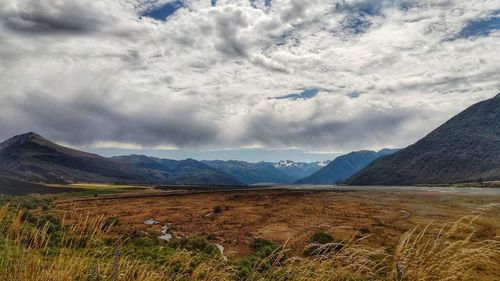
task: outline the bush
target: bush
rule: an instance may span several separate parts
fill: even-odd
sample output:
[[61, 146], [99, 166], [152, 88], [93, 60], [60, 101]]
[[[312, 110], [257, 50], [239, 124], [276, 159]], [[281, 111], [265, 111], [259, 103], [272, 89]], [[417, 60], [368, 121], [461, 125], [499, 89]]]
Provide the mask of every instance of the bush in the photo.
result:
[[275, 247], [279, 247], [274, 243], [266, 239], [258, 238], [255, 239], [251, 241], [250, 248], [251, 246], [252, 250], [257, 251], [264, 247], [270, 246]]
[[217, 247], [209, 242], [203, 238], [195, 237], [193, 238], [185, 238], [177, 239], [170, 241], [168, 245], [173, 248], [184, 249], [189, 251], [203, 253], [209, 255], [219, 255], [219, 251]]
[[222, 207], [220, 206], [216, 206], [213, 208], [213, 212], [216, 213], [221, 213], [222, 211]]
[[333, 243], [334, 241], [334, 240], [333, 236], [329, 233], [322, 230], [316, 230], [312, 235], [309, 240], [310, 243], [315, 243], [322, 244]]
[[322, 230], [318, 230], [314, 233], [313, 233], [309, 240], [310, 244], [305, 247], [304, 251], [304, 255], [309, 256], [323, 255], [328, 253], [332, 253], [340, 251], [344, 246], [342, 243], [337, 243], [331, 234]]

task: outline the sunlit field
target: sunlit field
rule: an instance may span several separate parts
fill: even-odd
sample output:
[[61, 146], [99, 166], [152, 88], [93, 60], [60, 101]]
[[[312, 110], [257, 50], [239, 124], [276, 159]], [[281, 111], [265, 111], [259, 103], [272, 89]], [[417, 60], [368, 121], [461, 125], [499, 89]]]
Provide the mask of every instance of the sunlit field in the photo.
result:
[[[500, 247], [498, 232], [500, 228], [498, 198], [494, 197], [411, 192], [401, 193], [371, 192], [318, 192], [271, 190], [169, 194], [164, 196], [123, 198], [118, 195], [110, 198], [96, 198], [86, 192], [117, 187], [105, 185], [77, 185], [88, 190], [80, 191], [80, 197], [59, 193], [55, 199], [48, 196], [2, 197], [0, 240], [2, 249], [0, 260], [0, 276], [5, 280], [76, 280], [105, 280], [452, 280], [498, 280]], [[161, 225], [167, 225], [173, 239], [166, 241], [159, 238]], [[153, 224], [145, 224], [147, 219], [155, 219]], [[399, 203], [389, 206], [397, 199]]]

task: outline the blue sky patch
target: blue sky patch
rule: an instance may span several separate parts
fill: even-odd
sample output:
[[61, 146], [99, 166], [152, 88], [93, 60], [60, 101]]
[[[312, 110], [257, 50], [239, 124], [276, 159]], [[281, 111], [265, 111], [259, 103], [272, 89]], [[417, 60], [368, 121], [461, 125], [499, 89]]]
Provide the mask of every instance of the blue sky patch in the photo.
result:
[[344, 12], [357, 13], [361, 13], [366, 14], [372, 16], [379, 15], [381, 10], [381, 6], [379, 2], [378, 1], [374, 1], [368, 0], [370, 1], [364, 1], [353, 3], [347, 3], [343, 2], [341, 3], [337, 3], [335, 7], [337, 11]]
[[177, 0], [163, 5], [159, 7], [155, 7], [143, 13], [143, 16], [149, 17], [160, 21], [166, 21], [167, 18], [173, 14], [179, 9], [183, 6], [183, 4], [181, 0]]
[[211, 6], [214, 7], [216, 6], [217, 0], [211, 0]]
[[365, 14], [361, 14], [357, 15], [349, 15], [343, 20], [341, 24], [344, 31], [353, 34], [358, 34], [362, 33], [366, 31], [370, 28], [371, 24], [371, 22], [363, 15]]
[[473, 37], [489, 36], [493, 32], [500, 29], [500, 17], [497, 12], [496, 15], [486, 19], [480, 19], [471, 21], [457, 34], [456, 38], [463, 38], [467, 39]]
[[310, 89], [306, 89], [299, 93], [294, 93], [280, 97], [272, 98], [275, 99], [279, 99], [298, 100], [305, 100], [310, 99], [314, 97], [319, 93], [319, 89], [317, 88], [308, 88]]
[[[264, 5], [266, 8], [270, 8], [272, 4], [272, 0], [266, 0], [264, 1]], [[257, 0], [250, 0], [250, 4], [253, 8], [257, 8]]]
[[360, 96], [361, 96], [362, 93], [358, 91], [353, 91], [349, 93], [346, 95], [353, 99], [358, 98]]

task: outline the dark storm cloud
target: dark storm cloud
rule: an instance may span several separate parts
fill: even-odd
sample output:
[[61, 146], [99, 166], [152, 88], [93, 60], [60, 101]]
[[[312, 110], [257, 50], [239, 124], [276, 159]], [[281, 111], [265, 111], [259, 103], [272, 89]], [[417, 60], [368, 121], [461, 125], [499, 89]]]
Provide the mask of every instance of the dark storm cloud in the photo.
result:
[[83, 2], [69, 1], [55, 1], [49, 0], [47, 1], [25, 1], [21, 9], [15, 9], [0, 11], [0, 22], [3, 22], [6, 27], [15, 31], [38, 33], [44, 32], [51, 33], [58, 33], [62, 32], [69, 33], [79, 33], [95, 31], [99, 29], [108, 22], [111, 18], [106, 19], [100, 11], [93, 10], [91, 5], [87, 5]]
[[[179, 147], [188, 146], [195, 146], [207, 142], [211, 142], [215, 139], [217, 130], [213, 126], [191, 111], [191, 106], [181, 103], [158, 107], [147, 104], [137, 112], [124, 112], [118, 105], [108, 102], [101, 96], [90, 93], [85, 94], [81, 93], [77, 98], [65, 100], [54, 98], [44, 93], [32, 92], [22, 97], [11, 100], [11, 106], [20, 112], [29, 113], [29, 127], [48, 137], [67, 142], [74, 145], [88, 145], [98, 140], [103, 141], [118, 142], [141, 145], [152, 147], [165, 144]], [[0, 121], [0, 128], [6, 125], [1, 121]]]
[[248, 24], [244, 14], [243, 14], [241, 10], [229, 8], [225, 13], [219, 13], [215, 14], [216, 28], [220, 41], [216, 46], [216, 49], [223, 54], [231, 58], [244, 58], [248, 57], [248, 46], [244, 40], [243, 41], [239, 35], [239, 30], [247, 26]]
[[[348, 150], [363, 147], [368, 147], [379, 144], [390, 143], [400, 130], [409, 122], [413, 119], [421, 117], [416, 110], [405, 110], [396, 109], [383, 112], [377, 111], [366, 112], [362, 115], [355, 118], [334, 120], [317, 121], [316, 118], [311, 118], [307, 123], [290, 120], [284, 120], [277, 118], [271, 114], [263, 114], [255, 117], [250, 120], [246, 137], [260, 142], [269, 143], [278, 146], [292, 146], [297, 143], [301, 143], [304, 147], [318, 147], [318, 145], [329, 147], [326, 143], [330, 142], [339, 148]], [[341, 140], [349, 140], [349, 142], [344, 142]]]

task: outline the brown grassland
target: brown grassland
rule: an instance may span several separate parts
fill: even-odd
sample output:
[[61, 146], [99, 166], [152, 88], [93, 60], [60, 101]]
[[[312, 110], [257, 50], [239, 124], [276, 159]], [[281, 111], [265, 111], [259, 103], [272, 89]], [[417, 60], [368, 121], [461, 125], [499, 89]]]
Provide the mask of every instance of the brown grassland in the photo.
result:
[[[209, 238], [225, 247], [228, 256], [239, 257], [249, 254], [251, 241], [259, 238], [281, 243], [287, 242], [291, 246], [301, 249], [313, 232], [319, 228], [328, 228], [332, 234], [340, 239], [369, 236], [363, 242], [371, 246], [382, 246], [395, 247], [403, 233], [418, 225], [426, 225], [432, 222], [439, 224], [455, 221], [467, 215], [481, 215], [475, 220], [482, 236], [491, 238], [500, 236], [500, 196], [488, 196], [448, 194], [434, 192], [342, 191], [316, 191], [272, 189], [253, 191], [212, 192], [195, 194], [174, 194], [166, 196], [135, 198], [122, 198], [75, 201], [57, 203], [54, 212], [60, 216], [66, 214], [69, 221], [74, 209], [81, 213], [119, 218], [121, 224], [112, 230], [117, 234], [124, 235], [139, 231], [160, 234], [160, 225], [144, 225], [144, 221], [149, 218], [169, 224], [174, 236], [183, 237], [195, 235]], [[223, 207], [221, 213], [212, 213], [215, 206]]]
[[[0, 209], [0, 279], [5, 280], [399, 280], [500, 280], [500, 196], [424, 191], [356, 190], [309, 190], [271, 189], [195, 192], [176, 191], [165, 192], [139, 187], [115, 187], [92, 185], [87, 192], [34, 197], [36, 202], [50, 202], [25, 208], [15, 199], [8, 201]], [[168, 242], [158, 240], [163, 224], [174, 239]], [[160, 223], [147, 226], [144, 221], [151, 218]], [[223, 256], [218, 250], [216, 243], [224, 248]]]

